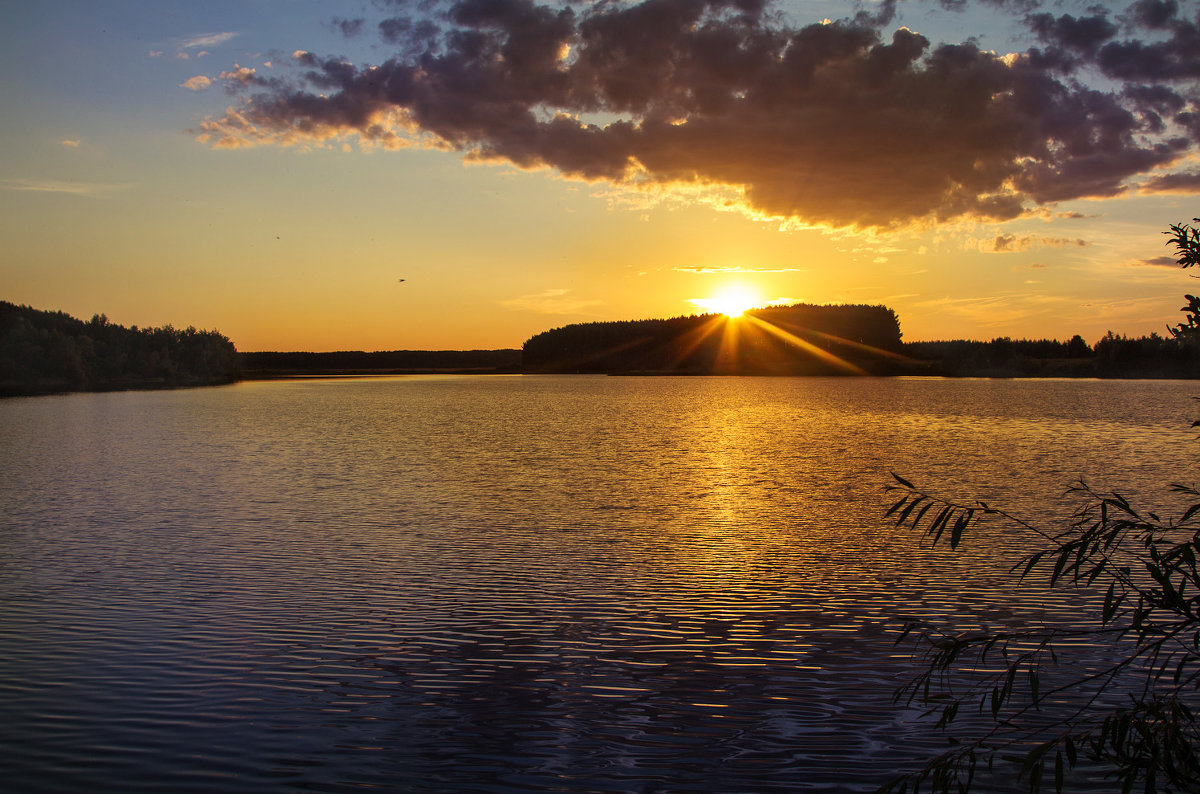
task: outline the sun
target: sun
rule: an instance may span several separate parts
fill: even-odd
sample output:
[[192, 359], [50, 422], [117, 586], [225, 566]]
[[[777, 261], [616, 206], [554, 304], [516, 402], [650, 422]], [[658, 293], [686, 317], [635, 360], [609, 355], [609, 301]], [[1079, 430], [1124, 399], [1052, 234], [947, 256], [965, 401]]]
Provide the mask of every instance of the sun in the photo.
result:
[[719, 313], [729, 318], [736, 318], [742, 316], [744, 312], [754, 307], [759, 300], [758, 296], [743, 287], [729, 287], [708, 298], [698, 299], [692, 299], [693, 303], [707, 310]]

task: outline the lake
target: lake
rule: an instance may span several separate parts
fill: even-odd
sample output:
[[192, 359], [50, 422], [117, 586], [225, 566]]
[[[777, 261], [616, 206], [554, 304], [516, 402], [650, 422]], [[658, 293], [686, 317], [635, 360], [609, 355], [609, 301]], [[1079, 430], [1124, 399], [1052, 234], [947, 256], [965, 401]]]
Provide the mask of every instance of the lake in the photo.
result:
[[953, 554], [883, 520], [890, 470], [946, 495], [987, 501], [1052, 524], [1075, 504], [1062, 493], [1076, 479], [1162, 504], [1167, 483], [1194, 480], [1195, 382], [1121, 381], [545, 376], [409, 376], [388, 378], [249, 382], [209, 389], [17, 398], [0, 401], [0, 776], [12, 792], [246, 791], [867, 791], [945, 745], [917, 709], [892, 702], [892, 690], [916, 669], [908, 646], [893, 647], [900, 615], [917, 614], [956, 625], [1078, 621], [1086, 599], [1015, 584], [1007, 569], [1029, 546], [1025, 536], [988, 524]]

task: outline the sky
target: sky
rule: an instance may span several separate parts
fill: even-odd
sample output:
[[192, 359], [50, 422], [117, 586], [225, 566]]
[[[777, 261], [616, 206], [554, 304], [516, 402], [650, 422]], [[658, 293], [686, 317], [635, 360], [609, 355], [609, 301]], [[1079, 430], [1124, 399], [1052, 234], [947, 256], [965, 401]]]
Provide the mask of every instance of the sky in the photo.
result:
[[1196, 284], [1175, 264], [1163, 232], [1200, 214], [1200, 2], [1180, 0], [1098, 3], [1067, 0], [917, 0], [838, 2], [821, 0], [373, 1], [0, 0], [0, 300], [130, 325], [216, 328], [243, 350], [511, 349], [542, 330], [573, 323], [703, 314], [731, 290], [753, 303], [884, 304], [897, 311], [905, 340], [1031, 338], [1165, 333]]

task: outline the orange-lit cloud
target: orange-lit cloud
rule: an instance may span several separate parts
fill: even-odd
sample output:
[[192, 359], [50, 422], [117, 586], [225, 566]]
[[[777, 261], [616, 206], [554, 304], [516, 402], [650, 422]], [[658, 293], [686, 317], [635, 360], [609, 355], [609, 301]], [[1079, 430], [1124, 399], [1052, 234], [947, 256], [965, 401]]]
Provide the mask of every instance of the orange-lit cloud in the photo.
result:
[[246, 84], [252, 81], [256, 73], [254, 68], [250, 67], [242, 67], [235, 64], [232, 70], [220, 72], [220, 78], [231, 83], [240, 84]]
[[213, 82], [211, 78], [203, 75], [197, 75], [192, 77], [180, 84], [181, 87], [194, 91], [202, 90], [209, 87]]
[[[1200, 109], [1189, 87], [1200, 72], [1200, 26], [1182, 16], [1175, 5], [1144, 0], [1117, 21], [1101, 9], [1080, 17], [1028, 13], [1024, 21], [1039, 45], [1004, 57], [968, 42], [937, 45], [905, 27], [883, 37], [895, 4], [883, 3], [876, 14], [798, 27], [785, 25], [764, 0], [651, 0], [558, 7], [522, 0], [463, 0], [440, 5], [437, 14], [392, 17], [379, 23], [378, 34], [396, 55], [368, 68], [298, 50], [294, 79], [238, 75], [232, 87], [246, 89], [245, 104], [203, 124], [203, 138], [223, 148], [267, 143], [323, 145], [332, 139], [358, 137], [374, 143], [395, 138], [459, 151], [468, 159], [508, 162], [522, 168], [551, 168], [568, 177], [633, 187], [716, 186], [734, 190], [736, 205], [751, 213], [837, 227], [877, 227], [965, 218], [1010, 220], [1038, 206], [1076, 198], [1121, 196], [1133, 178], [1170, 167], [1195, 150], [1200, 137]], [[1114, 90], [1091, 89], [1075, 78], [1090, 68], [1122, 86]], [[334, 20], [348, 36], [362, 33], [361, 20]], [[1146, 185], [1187, 182], [1189, 176], [1161, 174]]]

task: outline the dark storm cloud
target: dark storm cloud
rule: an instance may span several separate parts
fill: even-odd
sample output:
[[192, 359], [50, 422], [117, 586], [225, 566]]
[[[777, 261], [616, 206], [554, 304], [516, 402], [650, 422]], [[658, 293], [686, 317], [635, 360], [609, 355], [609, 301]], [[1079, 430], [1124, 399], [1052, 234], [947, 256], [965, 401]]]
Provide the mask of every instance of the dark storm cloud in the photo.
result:
[[1178, 3], [1173, 0], [1139, 0], [1130, 6], [1125, 16], [1131, 24], [1150, 29], [1167, 29], [1175, 22], [1179, 10]]
[[[1187, 74], [1185, 41], [1193, 28], [1176, 10], [1144, 0], [1128, 13], [1138, 24], [1170, 31], [1152, 42], [1116, 40], [1117, 27], [1102, 14], [1083, 17], [1028, 16], [1044, 48], [1004, 59], [971, 43], [937, 45], [904, 27], [885, 37], [878, 29], [894, 15], [894, 4], [830, 24], [787, 27], [763, 0], [676, 0], [548, 6], [525, 0], [460, 0], [431, 17], [390, 8], [378, 34], [399, 53], [379, 66], [363, 67], [298, 51], [302, 79], [288, 85], [260, 80], [243, 105], [202, 126], [216, 146], [319, 141], [349, 135], [391, 146], [410, 139], [528, 168], [551, 167], [569, 177], [649, 186], [681, 183], [734, 187], [754, 211], [836, 226], [877, 226], [965, 217], [1013, 219], [1032, 204], [1118, 195], [1131, 177], [1170, 165], [1193, 147], [1178, 126], [1200, 131], [1194, 100], [1160, 84]], [[1085, 60], [1100, 64], [1111, 47], [1150, 49], [1169, 44], [1158, 67], [1127, 67], [1136, 80], [1123, 93], [1092, 90], [1063, 75]]]
[[1026, 21], [1035, 34], [1043, 40], [1073, 51], [1086, 54], [1094, 53], [1102, 45], [1112, 39], [1119, 29], [1103, 12], [1092, 16], [1077, 18], [1071, 15], [1063, 15], [1056, 18], [1046, 12], [1029, 16]]
[[[1190, 80], [1200, 76], [1200, 20], [1182, 18], [1177, 3], [1157, 0], [1139, 0], [1117, 18], [1124, 24], [1124, 30], [1101, 8], [1086, 16], [1061, 15], [1056, 17], [1049, 13], [1028, 14], [1025, 23], [1046, 47], [1035, 52], [1048, 65], [1053, 63], [1061, 69], [1070, 70], [1085, 65], [1093, 65], [1110, 78], [1128, 81]], [[1148, 41], [1134, 37], [1146, 31], [1165, 35]]]
[[332, 26], [348, 39], [357, 36], [363, 32], [365, 23], [365, 19], [361, 18], [350, 19], [335, 17], [332, 21]]

